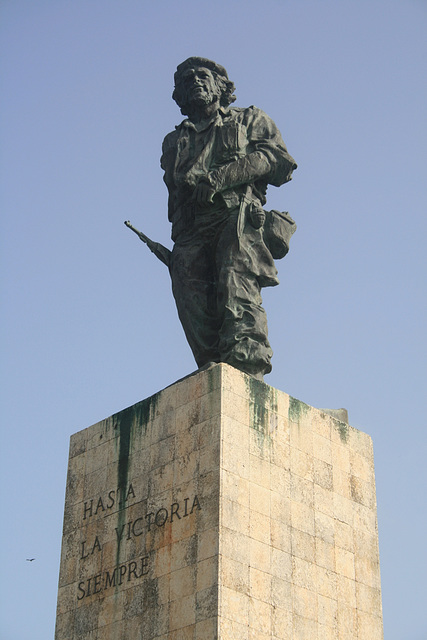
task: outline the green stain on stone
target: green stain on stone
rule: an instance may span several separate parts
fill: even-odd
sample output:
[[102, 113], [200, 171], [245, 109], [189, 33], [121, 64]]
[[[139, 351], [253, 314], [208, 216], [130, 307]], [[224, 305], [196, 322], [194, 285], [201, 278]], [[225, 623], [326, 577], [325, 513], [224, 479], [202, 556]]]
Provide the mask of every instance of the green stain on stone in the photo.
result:
[[289, 420], [295, 422], [299, 422], [300, 418], [307, 414], [310, 409], [308, 405], [290, 396], [289, 399], [289, 409], [288, 414]]
[[341, 422], [337, 421], [337, 425], [339, 432], [341, 441], [345, 443], [347, 442], [349, 433], [349, 425], [343, 422]]
[[[117, 514], [117, 531], [120, 532], [123, 530], [125, 523], [125, 514], [124, 501], [129, 471], [129, 455], [131, 443], [131, 435], [134, 418], [134, 408], [130, 407], [117, 415], [117, 421], [116, 426], [119, 446], [117, 468], [117, 485], [120, 489], [120, 497], [119, 508]], [[120, 540], [117, 538], [116, 559], [116, 565], [120, 565]]]
[[277, 391], [265, 383], [254, 378], [247, 376], [246, 381], [249, 397], [250, 419], [250, 427], [257, 433], [258, 445], [262, 448], [266, 445], [271, 446], [270, 427], [270, 416], [272, 412], [277, 412]]
[[160, 392], [140, 402], [134, 406], [135, 412], [135, 422], [136, 426], [140, 429], [144, 428], [144, 434], [146, 433], [148, 424], [149, 422], [155, 415], [161, 392]]
[[253, 412], [251, 426], [259, 432], [264, 434], [268, 433], [268, 417], [269, 413], [268, 408], [270, 404], [270, 387], [263, 382], [251, 377], [247, 378], [247, 383], [249, 388], [250, 406]]
[[[117, 485], [120, 490], [120, 495], [119, 508], [117, 514], [117, 525], [118, 533], [122, 531], [124, 527], [126, 519], [126, 504], [125, 500], [129, 481], [129, 465], [133, 439], [137, 432], [144, 435], [146, 434], [149, 421], [154, 417], [160, 393], [153, 396], [142, 401], [133, 406], [128, 408], [113, 416], [114, 423], [116, 431], [116, 446], [118, 450], [117, 475]], [[120, 542], [118, 539], [116, 554], [116, 565], [120, 565]]]
[[207, 381], [208, 393], [210, 393], [214, 392], [219, 384], [219, 380], [221, 375], [221, 367], [218, 366], [213, 369], [207, 371], [206, 373], [207, 377]]
[[127, 484], [130, 446], [131, 440], [131, 434], [134, 417], [134, 413], [131, 408], [123, 411], [120, 416], [119, 427], [119, 448], [118, 471], [118, 487], [125, 489]]

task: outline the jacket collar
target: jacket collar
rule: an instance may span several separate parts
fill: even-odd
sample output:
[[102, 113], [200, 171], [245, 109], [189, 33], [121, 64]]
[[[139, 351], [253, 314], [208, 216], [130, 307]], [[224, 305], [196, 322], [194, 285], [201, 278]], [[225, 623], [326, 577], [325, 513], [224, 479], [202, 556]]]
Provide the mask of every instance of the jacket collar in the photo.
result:
[[193, 123], [190, 119], [186, 119], [179, 125], [175, 128], [183, 128], [192, 129], [198, 132], [204, 131], [210, 127], [214, 123], [221, 123], [222, 119], [227, 113], [228, 110], [222, 107], [220, 107], [216, 113], [208, 120], [203, 121], [199, 123]]

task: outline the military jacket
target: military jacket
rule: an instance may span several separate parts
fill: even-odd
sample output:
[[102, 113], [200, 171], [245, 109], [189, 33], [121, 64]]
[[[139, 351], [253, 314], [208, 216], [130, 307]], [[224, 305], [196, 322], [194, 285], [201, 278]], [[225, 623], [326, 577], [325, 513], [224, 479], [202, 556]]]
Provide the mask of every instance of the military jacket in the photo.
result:
[[168, 213], [172, 226], [172, 239], [176, 240], [182, 231], [189, 231], [194, 221], [196, 205], [192, 199], [193, 191], [199, 180], [206, 180], [218, 187], [212, 208], [233, 209], [239, 206], [248, 184], [252, 185], [251, 199], [261, 206], [265, 204], [267, 185], [279, 186], [290, 180], [292, 172], [297, 166], [294, 160], [288, 153], [279, 131], [271, 118], [258, 108], [252, 106], [244, 109], [238, 108], [220, 109], [210, 121], [197, 125], [186, 119], [165, 137], [162, 150], [161, 165], [164, 171], [164, 179], [169, 191]]

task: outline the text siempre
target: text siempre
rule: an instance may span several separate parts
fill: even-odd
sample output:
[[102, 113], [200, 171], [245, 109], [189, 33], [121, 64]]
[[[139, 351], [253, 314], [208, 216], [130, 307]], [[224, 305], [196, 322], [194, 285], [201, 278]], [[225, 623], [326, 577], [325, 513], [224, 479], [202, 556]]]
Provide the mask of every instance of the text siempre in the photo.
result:
[[[187, 497], [180, 501], [157, 509], [149, 510], [143, 515], [125, 522], [121, 521], [114, 529], [116, 542], [118, 549], [123, 541], [138, 538], [145, 533], [190, 516], [202, 508], [199, 499], [196, 494], [193, 498]], [[98, 593], [109, 588], [121, 586], [124, 582], [130, 582], [138, 580], [147, 575], [149, 568], [149, 556], [145, 555], [139, 558], [119, 564], [113, 568], [99, 573], [83, 581], [79, 582], [77, 598], [79, 600]], [[138, 502], [132, 482], [126, 487], [109, 491], [103, 496], [83, 502], [83, 522], [102, 514], [109, 515], [115, 507], [122, 511], [129, 506]], [[91, 556], [101, 553], [103, 548], [103, 542], [100, 535], [96, 535], [93, 539], [85, 540], [80, 543], [80, 560], [84, 561]]]

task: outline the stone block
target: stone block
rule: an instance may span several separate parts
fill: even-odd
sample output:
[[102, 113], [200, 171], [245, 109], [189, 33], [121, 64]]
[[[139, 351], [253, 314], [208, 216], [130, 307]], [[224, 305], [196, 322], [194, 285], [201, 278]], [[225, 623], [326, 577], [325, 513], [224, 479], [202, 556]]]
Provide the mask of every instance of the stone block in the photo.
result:
[[306, 640], [382, 640], [382, 620], [374, 472], [371, 438], [322, 410], [315, 409], [222, 363], [203, 370], [71, 437], [57, 608], [56, 640]]

